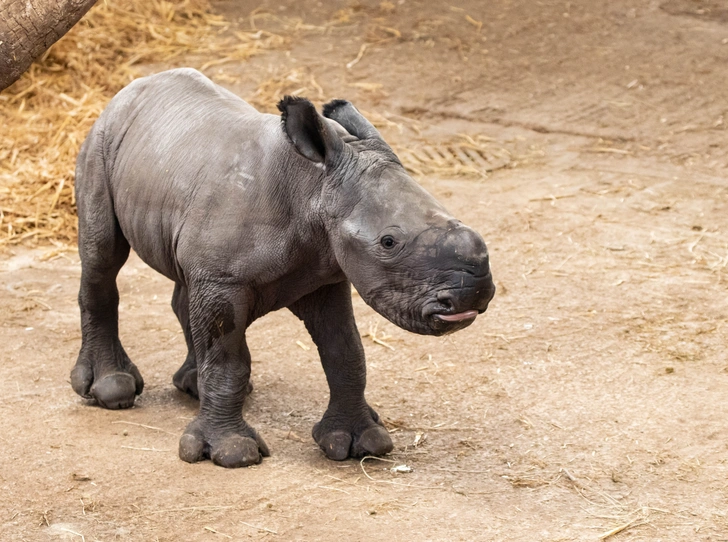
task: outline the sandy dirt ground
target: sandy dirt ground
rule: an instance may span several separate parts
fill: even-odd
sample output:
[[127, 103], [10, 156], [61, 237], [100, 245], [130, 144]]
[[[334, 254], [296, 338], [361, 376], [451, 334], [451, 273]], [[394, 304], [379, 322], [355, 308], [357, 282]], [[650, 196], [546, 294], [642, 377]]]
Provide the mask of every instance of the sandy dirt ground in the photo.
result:
[[[254, 323], [249, 332], [255, 390], [245, 407], [246, 419], [262, 433], [273, 453], [257, 467], [229, 471], [207, 462], [191, 465], [177, 459], [178, 438], [198, 406], [172, 386], [171, 376], [184, 359], [185, 342], [169, 305], [173, 285], [132, 256], [119, 277], [121, 339], [147, 384], [134, 409], [108, 412], [75, 396], [67, 380], [81, 342], [76, 296], [81, 268], [76, 253], [15, 247], [0, 258], [0, 540], [352, 540], [644, 540], [653, 541], [728, 541], [728, 234], [728, 10], [716, 0], [495, 1], [289, 2], [263, 4], [265, 17], [249, 17], [259, 2], [219, 2], [215, 7], [239, 28], [276, 28], [276, 16], [300, 18], [307, 25], [286, 51], [268, 51], [245, 64], [213, 66], [208, 73], [243, 97], [252, 98], [261, 82], [274, 77], [309, 90], [313, 98], [347, 97], [378, 120], [386, 137], [401, 150], [423, 145], [436, 149], [464, 134], [487, 142], [492, 171], [482, 178], [431, 173], [418, 179], [456, 215], [483, 233], [489, 245], [498, 292], [488, 312], [467, 329], [448, 338], [420, 337], [397, 329], [355, 297], [355, 307], [368, 358], [368, 397], [390, 429], [396, 450], [384, 460], [333, 462], [324, 458], [309, 434], [327, 404], [326, 380], [302, 323], [283, 310]], [[412, 472], [392, 472], [405, 464]]]

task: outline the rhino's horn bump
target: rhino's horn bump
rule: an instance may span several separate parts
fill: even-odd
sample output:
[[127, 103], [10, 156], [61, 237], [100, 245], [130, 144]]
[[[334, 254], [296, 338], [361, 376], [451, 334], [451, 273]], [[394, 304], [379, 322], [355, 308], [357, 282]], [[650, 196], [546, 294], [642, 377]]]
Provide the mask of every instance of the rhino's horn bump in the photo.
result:
[[327, 118], [331, 118], [332, 114], [333, 114], [337, 108], [352, 104], [346, 100], [342, 99], [335, 99], [323, 105], [323, 116]]
[[352, 135], [362, 140], [371, 139], [378, 139], [383, 141], [381, 135], [378, 131], [358, 110], [355, 106], [346, 100], [336, 99], [324, 105], [323, 110], [323, 115], [337, 122]]

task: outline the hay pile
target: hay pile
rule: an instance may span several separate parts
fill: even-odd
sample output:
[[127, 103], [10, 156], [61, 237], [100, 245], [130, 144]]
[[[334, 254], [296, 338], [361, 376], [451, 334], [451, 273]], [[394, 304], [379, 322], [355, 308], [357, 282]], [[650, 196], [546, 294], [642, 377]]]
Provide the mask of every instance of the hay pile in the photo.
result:
[[189, 65], [203, 70], [227, 62], [245, 60], [260, 50], [283, 46], [286, 42], [282, 37], [263, 31], [240, 32], [229, 30], [227, 21], [212, 13], [208, 0], [106, 0], [99, 3], [63, 38], [58, 42], [13, 85], [0, 94], [0, 122], [3, 127], [0, 137], [0, 247], [23, 242], [34, 244], [42, 241], [60, 244], [75, 242], [76, 226], [73, 191], [75, 159], [86, 134], [111, 97], [139, 74], [135, 67], [141, 63], [164, 62], [165, 68], [177, 65]]

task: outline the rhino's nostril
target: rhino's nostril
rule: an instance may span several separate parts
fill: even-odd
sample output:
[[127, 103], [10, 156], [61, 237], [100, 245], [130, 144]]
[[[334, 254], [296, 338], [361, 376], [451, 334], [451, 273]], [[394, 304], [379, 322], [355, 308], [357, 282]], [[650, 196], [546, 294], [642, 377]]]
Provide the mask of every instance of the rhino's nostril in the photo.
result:
[[437, 300], [447, 309], [452, 309], [453, 307], [452, 298], [452, 294], [448, 292], [439, 292], [437, 295]]

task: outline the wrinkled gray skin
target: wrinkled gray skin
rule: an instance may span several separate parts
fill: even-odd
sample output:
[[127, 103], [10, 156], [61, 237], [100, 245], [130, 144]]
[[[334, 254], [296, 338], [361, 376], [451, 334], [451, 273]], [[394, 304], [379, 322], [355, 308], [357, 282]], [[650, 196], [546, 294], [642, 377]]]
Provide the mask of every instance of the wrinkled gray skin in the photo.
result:
[[494, 293], [486, 246], [478, 233], [460, 223], [410, 177], [373, 126], [348, 102], [337, 100], [326, 105], [322, 117], [306, 99], [286, 98], [280, 103], [281, 117], [263, 114], [192, 69], [177, 69], [134, 81], [113, 99], [91, 130], [78, 156], [76, 178], [82, 275], [79, 297], [82, 323], [82, 348], [70, 378], [75, 392], [107, 408], [129, 408], [143, 389], [143, 379], [119, 342], [117, 275], [132, 247], [147, 264], [176, 283], [172, 305], [182, 327], [190, 353], [173, 378], [174, 386], [200, 399], [199, 415], [186, 428], [179, 445], [180, 458], [191, 463], [207, 458], [227, 468], [253, 465], [269, 454], [266, 444], [241, 415], [244, 399], [250, 391], [250, 359], [244, 332], [256, 318], [285, 306], [303, 321], [317, 347], [330, 389], [329, 407], [313, 429], [313, 437], [331, 460], [390, 452], [393, 444], [378, 415], [365, 401], [365, 358], [352, 310], [351, 283], [369, 305], [400, 327], [421, 334], [441, 335], [463, 329], [485, 310]]

